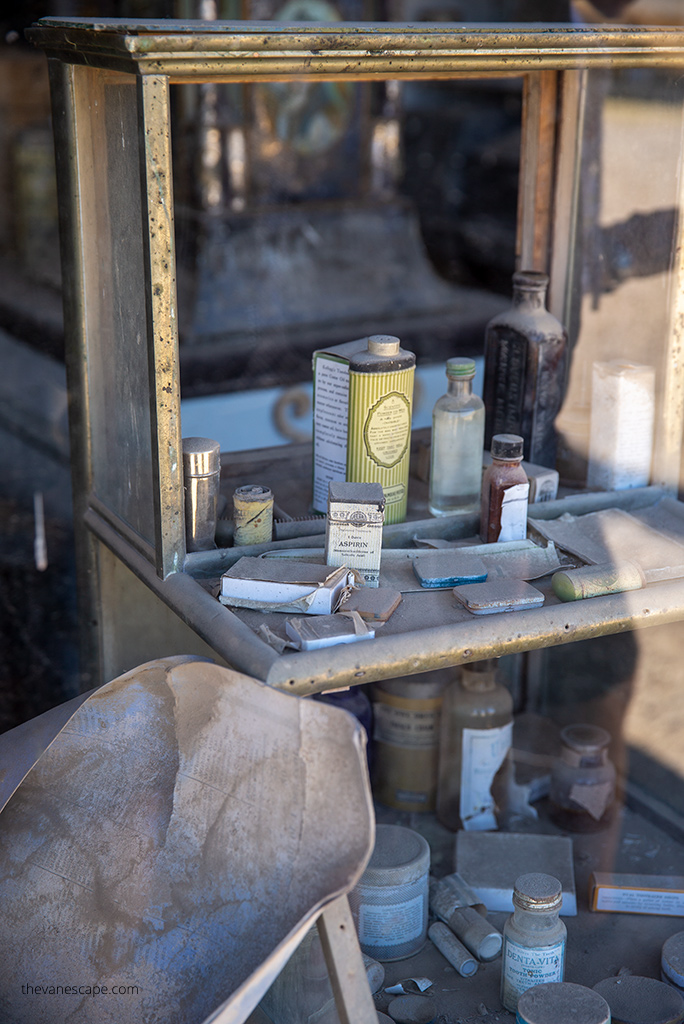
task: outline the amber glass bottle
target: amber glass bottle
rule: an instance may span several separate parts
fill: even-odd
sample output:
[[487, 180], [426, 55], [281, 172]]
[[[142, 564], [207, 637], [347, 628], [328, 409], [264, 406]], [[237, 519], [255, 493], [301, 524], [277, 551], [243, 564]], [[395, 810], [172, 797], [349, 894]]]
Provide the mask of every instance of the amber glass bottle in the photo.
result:
[[491, 543], [525, 539], [527, 528], [527, 508], [529, 492], [529, 481], [521, 465], [523, 445], [522, 438], [516, 435], [502, 434], [492, 438], [491, 448], [492, 462], [485, 471], [482, 482], [480, 525], [480, 537], [487, 543]]

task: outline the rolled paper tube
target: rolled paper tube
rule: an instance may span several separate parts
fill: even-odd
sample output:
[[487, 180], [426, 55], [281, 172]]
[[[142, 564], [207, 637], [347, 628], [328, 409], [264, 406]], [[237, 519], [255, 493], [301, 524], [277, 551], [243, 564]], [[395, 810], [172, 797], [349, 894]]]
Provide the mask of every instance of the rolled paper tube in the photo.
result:
[[552, 578], [552, 589], [557, 597], [565, 602], [640, 589], [645, 585], [646, 580], [640, 567], [635, 562], [624, 562], [617, 565], [608, 564], [591, 566], [556, 572]]
[[429, 938], [442, 954], [462, 977], [469, 977], [475, 974], [478, 968], [478, 963], [471, 954], [453, 934], [443, 922], [435, 922], [430, 927], [428, 931]]
[[439, 881], [432, 881], [430, 885], [430, 907], [434, 914], [445, 923], [467, 949], [482, 962], [487, 962], [496, 958], [501, 952], [503, 939], [501, 934], [474, 906], [465, 904], [464, 900], [470, 895], [475, 900], [475, 895], [462, 881], [458, 875], [451, 875]]
[[448, 923], [451, 929], [464, 945], [480, 960], [484, 962], [493, 960], [500, 954], [502, 946], [502, 935], [477, 911], [470, 907], [464, 907], [454, 911]]

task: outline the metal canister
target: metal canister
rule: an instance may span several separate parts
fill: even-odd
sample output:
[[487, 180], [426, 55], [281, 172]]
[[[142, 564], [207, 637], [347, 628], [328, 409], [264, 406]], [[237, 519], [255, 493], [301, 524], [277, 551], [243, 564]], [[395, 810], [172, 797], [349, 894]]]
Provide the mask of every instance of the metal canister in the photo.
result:
[[274, 498], [271, 490], [266, 486], [254, 484], [248, 484], [236, 489], [233, 496], [234, 516], [234, 533], [233, 542], [235, 546], [242, 546], [266, 543], [272, 541], [273, 527], [273, 510]]
[[348, 431], [346, 480], [352, 482], [379, 482], [383, 488], [386, 500], [385, 523], [400, 523], [406, 518], [415, 360], [415, 354], [401, 349], [399, 338], [380, 335], [368, 338], [367, 349], [352, 355], [349, 363]]
[[220, 478], [220, 443], [210, 439], [198, 437], [189, 437], [182, 440], [185, 505], [186, 546], [188, 552], [212, 549], [216, 546], [215, 538]]

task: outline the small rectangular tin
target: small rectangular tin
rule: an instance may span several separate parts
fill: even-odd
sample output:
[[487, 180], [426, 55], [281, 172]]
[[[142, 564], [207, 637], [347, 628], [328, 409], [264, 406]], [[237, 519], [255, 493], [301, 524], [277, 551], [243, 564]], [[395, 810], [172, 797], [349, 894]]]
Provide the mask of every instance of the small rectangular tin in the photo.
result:
[[460, 549], [441, 549], [439, 551], [418, 555], [413, 563], [413, 570], [422, 587], [431, 589], [444, 588], [485, 581], [487, 577], [487, 568], [482, 558]]
[[374, 638], [374, 628], [366, 626], [362, 619], [340, 613], [307, 618], [292, 618], [286, 620], [285, 629], [288, 636], [294, 641], [298, 643], [301, 650], [313, 650], [334, 645], [351, 643]]
[[354, 570], [362, 577], [365, 586], [378, 588], [379, 579], [385, 504], [385, 498], [382, 486], [378, 483], [362, 483], [334, 481], [329, 484], [328, 508], [325, 551], [326, 563], [330, 565], [345, 565]]
[[544, 602], [544, 596], [539, 590], [520, 580], [497, 579], [490, 582], [469, 584], [455, 587], [453, 592], [457, 601], [474, 614], [488, 614], [521, 610], [540, 607]]

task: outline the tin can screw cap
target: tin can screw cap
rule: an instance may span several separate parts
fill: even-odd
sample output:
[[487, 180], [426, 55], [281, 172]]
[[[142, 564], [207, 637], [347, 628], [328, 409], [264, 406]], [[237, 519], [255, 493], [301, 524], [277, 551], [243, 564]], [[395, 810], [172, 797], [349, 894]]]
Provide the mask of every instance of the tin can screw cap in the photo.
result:
[[188, 437], [182, 439], [183, 464], [185, 473], [193, 477], [207, 476], [220, 471], [220, 443], [214, 440], [201, 437]]
[[498, 434], [493, 436], [491, 444], [491, 454], [493, 458], [508, 460], [517, 460], [522, 458], [524, 441], [521, 436], [513, 434]]
[[542, 289], [546, 289], [549, 283], [549, 276], [542, 272], [530, 270], [516, 271], [512, 277], [514, 288], [535, 291]]
[[513, 897], [514, 905], [525, 910], [536, 910], [549, 911], [559, 908], [562, 903], [562, 887], [560, 881], [553, 876], [543, 873], [527, 873], [518, 877], [515, 883]]
[[446, 373], [448, 378], [470, 378], [474, 376], [476, 371], [475, 360], [468, 358], [459, 358], [448, 358], [446, 365]]
[[398, 355], [400, 348], [400, 339], [394, 336], [378, 335], [368, 337], [368, 351], [376, 355], [387, 356]]
[[603, 728], [589, 724], [574, 724], [564, 728], [560, 734], [562, 743], [580, 755], [596, 755], [608, 746], [611, 740], [610, 734]]

